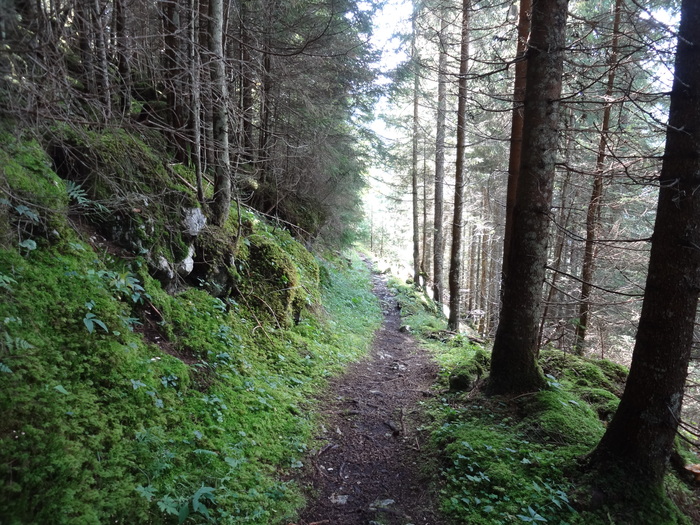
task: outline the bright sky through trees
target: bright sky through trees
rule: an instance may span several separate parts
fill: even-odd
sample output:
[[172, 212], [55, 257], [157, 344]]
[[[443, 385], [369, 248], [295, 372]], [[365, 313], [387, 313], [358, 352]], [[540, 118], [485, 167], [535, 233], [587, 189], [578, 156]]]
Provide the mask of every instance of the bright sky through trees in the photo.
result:
[[[397, 66], [410, 59], [410, 47], [407, 40], [411, 31], [411, 23], [412, 3], [407, 0], [388, 0], [374, 18], [374, 28], [372, 39], [374, 47], [381, 50], [381, 57], [377, 65], [382, 73], [378, 80], [381, 85], [388, 85], [392, 82], [391, 73]], [[387, 167], [376, 165], [370, 168], [369, 190], [365, 196], [365, 210], [373, 232], [373, 240], [379, 247], [384, 235], [387, 241], [384, 248], [398, 254], [402, 261], [410, 255], [410, 232], [407, 225], [395, 224], [395, 214], [387, 212], [389, 202], [386, 197], [395, 196], [390, 183], [396, 178], [396, 174], [389, 172]], [[373, 130], [389, 144], [401, 137], [398, 129], [387, 127], [381, 116], [385, 114], [410, 114], [412, 107], [398, 108], [385, 97], [381, 97], [376, 106], [377, 117], [372, 125]], [[396, 244], [396, 237], [402, 238], [402, 243]], [[391, 234], [386, 236], [386, 229], [391, 229]]]

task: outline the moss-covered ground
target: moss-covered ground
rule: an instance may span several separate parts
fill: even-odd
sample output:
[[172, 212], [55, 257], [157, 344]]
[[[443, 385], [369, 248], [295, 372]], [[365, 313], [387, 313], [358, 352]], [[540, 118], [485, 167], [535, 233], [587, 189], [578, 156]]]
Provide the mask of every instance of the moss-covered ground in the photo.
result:
[[[691, 522], [672, 501], [684, 503], [686, 507], [694, 506], [691, 488], [670, 471], [667, 477], [667, 493], [659, 494], [630, 490], [625, 500], [596, 502], [596, 491], [605, 486], [600, 479], [591, 479], [584, 469], [586, 455], [595, 447], [616, 408], [624, 387], [626, 370], [613, 362], [581, 358], [555, 350], [544, 350], [539, 359], [548, 380], [547, 390], [513, 398], [487, 397], [481, 392], [488, 375], [489, 349], [470, 341], [467, 335], [450, 337], [444, 333], [444, 320], [434, 317], [435, 308], [428, 299], [410, 285], [394, 282], [405, 321], [432, 351], [441, 366], [441, 378], [434, 401], [426, 405], [432, 421], [429, 425], [435, 486], [440, 495], [441, 507], [447, 519], [453, 522], [486, 525], [536, 523], [595, 525], [661, 525]], [[625, 484], [628, 480], [616, 479], [613, 472], [606, 483]]]
[[303, 501], [289, 474], [300, 467], [314, 428], [313, 399], [329, 377], [364, 353], [381, 318], [376, 298], [371, 294], [368, 269], [359, 259], [321, 260], [310, 254], [286, 232], [246, 213], [247, 229], [235, 239], [221, 231], [212, 236], [230, 243], [219, 251], [236, 255], [226, 281], [234, 284], [214, 297], [205, 279], [169, 294], [149, 273], [148, 254], [131, 253], [126, 258], [72, 229], [70, 183], [57, 176], [39, 143], [6, 137], [1, 178], [5, 192], [0, 202], [0, 218], [9, 220], [0, 241], [0, 517], [2, 524], [192, 523], [271, 524], [291, 519]]

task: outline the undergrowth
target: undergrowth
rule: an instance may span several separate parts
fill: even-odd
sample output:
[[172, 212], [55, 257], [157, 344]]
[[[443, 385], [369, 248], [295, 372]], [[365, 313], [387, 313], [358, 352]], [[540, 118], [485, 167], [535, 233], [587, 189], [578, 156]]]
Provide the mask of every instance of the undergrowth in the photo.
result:
[[[432, 421], [428, 426], [435, 476], [435, 490], [439, 492], [442, 511], [447, 522], [485, 525], [538, 523], [590, 525], [663, 525], [689, 522], [665, 494], [630, 493], [627, 501], [591, 504], [591, 490], [596, 480], [588, 479], [584, 469], [585, 457], [596, 445], [616, 408], [624, 387], [626, 369], [611, 362], [581, 358], [552, 349], [541, 352], [540, 362], [548, 380], [548, 389], [511, 398], [485, 396], [482, 391], [488, 373], [489, 349], [473, 342], [468, 332], [458, 335], [444, 333], [444, 319], [432, 317], [436, 309], [428, 298], [412, 287], [394, 281], [404, 321], [433, 353], [441, 368], [440, 391], [428, 408]], [[667, 486], [675, 501], [692, 499], [686, 486], [670, 472], [667, 477]], [[610, 481], [619, 484], [626, 480]]]
[[[171, 295], [149, 274], [147, 260], [136, 253], [124, 259], [80, 236], [67, 222], [69, 186], [54, 174], [38, 144], [17, 148], [23, 156], [11, 164], [14, 193], [0, 202], [0, 212], [12, 221], [0, 246], [0, 393], [0, 521], [4, 524], [184, 523], [271, 524], [290, 519], [302, 502], [299, 489], [289, 480], [306, 452], [314, 424], [310, 399], [341, 366], [365, 353], [381, 317], [376, 298], [371, 294], [367, 267], [357, 258], [335, 262], [316, 260], [284, 231], [260, 222], [248, 232], [249, 245], [256, 245], [255, 234], [284, 255], [284, 265], [295, 265], [296, 281], [277, 284], [298, 286], [293, 323], [279, 323], [243, 292], [211, 296], [205, 282]], [[243, 267], [236, 277], [239, 290], [259, 294], [266, 289], [245, 280], [262, 274]], [[43, 191], [41, 203], [31, 203], [33, 190], [26, 178]], [[271, 276], [284, 281], [285, 272]]]

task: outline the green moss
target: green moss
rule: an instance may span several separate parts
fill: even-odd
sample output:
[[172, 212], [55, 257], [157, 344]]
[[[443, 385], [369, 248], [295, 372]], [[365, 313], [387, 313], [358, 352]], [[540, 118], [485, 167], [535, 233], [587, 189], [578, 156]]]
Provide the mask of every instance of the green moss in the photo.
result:
[[[306, 316], [289, 332], [258, 322], [263, 314], [249, 302], [215, 298], [201, 290], [191, 289], [177, 296], [167, 295], [139, 259], [126, 263], [108, 257], [104, 260], [74, 238], [51, 249], [39, 249], [24, 255], [12, 250], [0, 251], [0, 320], [0, 388], [9, 395], [0, 397], [0, 480], [3, 485], [0, 512], [7, 523], [172, 523], [180, 513], [189, 512], [193, 523], [210, 519], [222, 524], [287, 522], [301, 502], [297, 487], [282, 480], [282, 474], [298, 467], [309, 444], [313, 422], [308, 401], [328, 376], [367, 350], [373, 329], [381, 319], [376, 299], [370, 293], [368, 271], [360, 263], [343, 273], [328, 265], [334, 286], [308, 291], [326, 304], [324, 317]], [[296, 277], [310, 286], [317, 271], [308, 256]]]
[[557, 384], [563, 385], [597, 412], [599, 419], [603, 421], [609, 421], [617, 408], [627, 375], [627, 369], [615, 363], [605, 360], [584, 358], [556, 350], [545, 350], [541, 352], [540, 362], [544, 370]]
[[453, 368], [449, 374], [449, 385], [451, 390], [470, 390], [476, 386], [476, 382], [481, 378], [487, 375], [490, 365], [490, 355], [481, 349], [474, 350], [473, 355]]
[[41, 208], [48, 208], [55, 212], [64, 212], [68, 204], [68, 196], [64, 183], [51, 168], [50, 160], [37, 140], [21, 140], [7, 133], [2, 133], [0, 137], [0, 160], [1, 172], [5, 182], [13, 195], [20, 198], [24, 202], [30, 202]]
[[[156, 424], [167, 421], [167, 414], [154, 406], [154, 398], [134, 390], [130, 380], [140, 381], [146, 388], [157, 388], [160, 371], [166, 360], [151, 362], [153, 350], [140, 342], [127, 327], [128, 309], [112, 299], [99, 277], [85, 272], [100, 267], [89, 254], [67, 256], [58, 252], [34, 252], [26, 260], [13, 252], [0, 252], [0, 267], [9, 268], [16, 284], [0, 308], [6, 343], [3, 347], [4, 360], [13, 372], [0, 374], [0, 389], [13, 395], [1, 397], [3, 420], [0, 424], [0, 449], [3, 455], [1, 477], [11, 486], [14, 498], [2, 500], [0, 512], [20, 522], [95, 523], [102, 516], [118, 514], [132, 521], [146, 509], [141, 501], [122, 509], [124, 497], [131, 497], [136, 481], [129, 429], [147, 421]], [[109, 330], [98, 328], [90, 334], [82, 320], [91, 311]], [[173, 403], [175, 398], [166, 394], [157, 394], [163, 403]]]
[[671, 475], [667, 475], [664, 487], [651, 487], [639, 479], [630, 479], [627, 469], [616, 469], [613, 464], [608, 464], [601, 470], [588, 472], [578, 478], [578, 485], [573, 495], [582, 511], [572, 523], [579, 525], [606, 525], [612, 522], [620, 524], [658, 525], [690, 525], [691, 521], [683, 514], [667, 494], [676, 494], [680, 491], [679, 482]]
[[558, 377], [567, 379], [574, 385], [584, 387], [602, 389], [622, 395], [627, 375], [626, 368], [610, 361], [584, 358], [556, 350], [543, 350], [540, 355], [540, 363], [545, 373], [553, 373]]
[[262, 236], [255, 235], [250, 238], [249, 251], [250, 249], [249, 263], [252, 273], [263, 280], [257, 284], [265, 284], [259, 288], [265, 290], [264, 296], [260, 297], [261, 301], [269, 306], [274, 315], [281, 324], [289, 324], [292, 314], [292, 306], [296, 290], [300, 284], [300, 278], [299, 273], [288, 253], [281, 249], [279, 245], [272, 240]]
[[582, 387], [574, 389], [578, 396], [588, 404], [591, 408], [597, 412], [598, 416], [601, 421], [609, 422], [617, 409], [620, 399], [617, 395], [607, 390], [599, 388], [593, 388]]
[[563, 473], [575, 463], [575, 450], [553, 450], [550, 446], [530, 441], [527, 436], [515, 431], [508, 408], [491, 400], [478, 400], [473, 403], [459, 408], [443, 406], [440, 410], [441, 422], [432, 435], [434, 449], [442, 459], [441, 477], [444, 484], [442, 502], [442, 510], [457, 523], [493, 524], [527, 522], [527, 518], [554, 523], [567, 523], [575, 514], [567, 496], [570, 486]]
[[49, 238], [55, 240], [66, 234], [67, 226], [65, 216], [68, 206], [68, 195], [65, 183], [51, 169], [50, 161], [40, 144], [32, 138], [24, 139], [6, 132], [0, 134], [0, 181], [6, 190], [5, 195], [0, 201], [0, 246], [8, 247], [23, 241], [42, 242]]
[[402, 283], [393, 278], [390, 283], [391, 287], [397, 294], [397, 301], [402, 312], [402, 316], [409, 317], [423, 312], [431, 314], [432, 319], [440, 316], [438, 305], [427, 296], [423, 291], [418, 289], [411, 284]]
[[[299, 300], [303, 293], [300, 271], [290, 253], [282, 247], [276, 239], [262, 234], [254, 234], [245, 239], [249, 252], [247, 263], [252, 277], [251, 281], [253, 285], [251, 297], [262, 306], [261, 311], [267, 310], [277, 323], [284, 327], [290, 326], [296, 313], [300, 311]], [[316, 287], [318, 282], [318, 271], [316, 267]]]
[[332, 284], [331, 274], [325, 264], [319, 264], [319, 284], [324, 287], [330, 287]]
[[521, 397], [520, 409], [523, 413], [522, 431], [532, 437], [537, 437], [538, 441], [545, 443], [549, 442], [564, 445], [581, 445], [585, 447], [593, 447], [602, 436], [604, 429], [596, 412], [586, 403], [571, 392], [558, 389], [549, 391], [542, 391], [530, 396]]
[[157, 134], [144, 132], [137, 135], [121, 129], [95, 130], [77, 127], [56, 126], [47, 140], [47, 149], [60, 176], [76, 185], [78, 191], [85, 194], [77, 203], [80, 211], [90, 218], [106, 237], [136, 254], [150, 253], [154, 262], [161, 255], [171, 262], [182, 260], [186, 254], [188, 244], [182, 235], [181, 210], [198, 206], [195, 192], [182, 182], [184, 169], [174, 170], [167, 163], [164, 144]]

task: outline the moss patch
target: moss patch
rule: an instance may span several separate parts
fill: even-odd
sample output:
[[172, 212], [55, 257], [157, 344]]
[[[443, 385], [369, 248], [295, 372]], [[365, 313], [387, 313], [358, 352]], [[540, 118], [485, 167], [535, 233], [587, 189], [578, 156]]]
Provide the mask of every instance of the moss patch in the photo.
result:
[[[2, 337], [0, 383], [3, 393], [0, 408], [4, 415], [0, 427], [0, 474], [3, 486], [0, 511], [11, 522], [93, 523], [111, 521], [165, 523], [189, 512], [194, 522], [210, 519], [220, 523], [275, 523], [291, 517], [300, 500], [295, 486], [281, 480], [281, 473], [300, 466], [313, 426], [308, 400], [330, 374], [365, 351], [372, 331], [380, 320], [379, 310], [369, 288], [367, 271], [358, 262], [348, 274], [327, 266], [335, 285], [323, 291], [328, 313], [322, 318], [308, 316], [287, 333], [256, 322], [259, 313], [232, 299], [222, 300], [194, 288], [175, 297], [165, 294], [156, 280], [138, 277], [138, 268], [120, 272], [118, 260], [107, 264], [76, 239], [61, 249], [37, 250], [25, 257], [13, 250], [0, 251]], [[143, 324], [158, 331], [164, 345], [148, 344]], [[348, 296], [360, 301], [361, 315]]]
[[[415, 304], [402, 307], [402, 316], [415, 327], [414, 332], [426, 336], [423, 343], [433, 350], [442, 369], [440, 391], [431, 406], [431, 454], [438, 474], [435, 480], [446, 522], [489, 524], [547, 523], [587, 525], [632, 524], [677, 524], [689, 522], [664, 493], [635, 491], [637, 485], [623, 479], [615, 479], [613, 474], [592, 476], [583, 472], [584, 459], [602, 437], [605, 423], [617, 407], [627, 373], [626, 369], [611, 362], [582, 358], [553, 350], [543, 351], [539, 359], [549, 383], [546, 390], [512, 398], [483, 396], [477, 380], [488, 370], [488, 352], [464, 335], [445, 337], [429, 328], [432, 323], [426, 320], [427, 311], [419, 299]], [[623, 497], [596, 505], [596, 492], [607, 487], [622, 487]], [[669, 473], [667, 485], [674, 495], [674, 501], [690, 501], [678, 487], [679, 481]], [[405, 301], [415, 300], [415, 292], [405, 293], [403, 285], [396, 285]]]
[[23, 138], [4, 132], [0, 134], [0, 174], [0, 182], [5, 191], [0, 199], [0, 246], [8, 247], [12, 244], [24, 243], [30, 245], [40, 243], [49, 235], [55, 239], [64, 234], [67, 227], [64, 214], [68, 207], [69, 198], [65, 183], [55, 173], [51, 168], [50, 162], [39, 142], [31, 138]]
[[[52, 172], [38, 144], [25, 141], [17, 151], [9, 150], [11, 187], [19, 200], [0, 203], [3, 212], [30, 223], [59, 222], [65, 226], [60, 236], [52, 238], [45, 229], [26, 229], [27, 238], [12, 239], [0, 249], [0, 389], [9, 394], [0, 398], [0, 482], [3, 486], [0, 508], [4, 523], [169, 523], [187, 518], [190, 522], [247, 523], [271, 524], [290, 520], [301, 501], [296, 487], [285, 480], [285, 473], [300, 467], [314, 424], [309, 400], [329, 376], [365, 351], [382, 316], [370, 290], [368, 269], [355, 257], [350, 266], [325, 263], [326, 286], [321, 288], [318, 261], [284, 231], [265, 224], [248, 212], [224, 228], [201, 235], [224, 260], [227, 288], [216, 298], [202, 285], [172, 297], [149, 274], [146, 259], [132, 256], [125, 261], [82, 242], [67, 225], [65, 213], [84, 209], [78, 201], [69, 204], [70, 188]], [[159, 247], [177, 258], [181, 237], [164, 233], [181, 218], [151, 203], [127, 212], [130, 219], [143, 217], [143, 247]], [[105, 196], [98, 185], [113, 181], [100, 172], [91, 187], [86, 177], [77, 196], [90, 205]], [[36, 221], [17, 205], [28, 198], [46, 213]], [[118, 176], [132, 179], [144, 176], [145, 164], [131, 164]], [[101, 204], [112, 216], [137, 202], [129, 200]], [[91, 136], [101, 148], [118, 153], [110, 138]], [[101, 164], [86, 162], [81, 165], [90, 178]], [[153, 190], [153, 180], [145, 181], [134, 188]], [[30, 249], [19, 244], [27, 239], [35, 240]], [[37, 164], [22, 160], [25, 155], [38, 159]], [[155, 160], [144, 154], [145, 163]]]
[[596, 411], [600, 419], [604, 421], [609, 421], [617, 408], [623, 391], [627, 375], [627, 368], [607, 360], [590, 359], [569, 354], [556, 350], [542, 350], [540, 358], [540, 363], [548, 377], [551, 385], [556, 386], [563, 385], [580, 399], [584, 401]]
[[165, 146], [157, 134], [132, 134], [120, 129], [94, 130], [87, 128], [57, 126], [46, 140], [46, 148], [60, 177], [71, 183], [77, 213], [89, 218], [108, 239], [136, 254], [149, 254], [154, 262], [159, 255], [172, 262], [182, 260], [187, 252], [187, 243], [183, 236], [181, 210], [198, 206], [192, 187], [194, 173], [183, 166], [173, 170], [166, 161]]
[[470, 390], [475, 388], [479, 380], [488, 374], [490, 363], [490, 355], [481, 349], [477, 348], [473, 354], [450, 371], [449, 376], [449, 386], [451, 391]]

